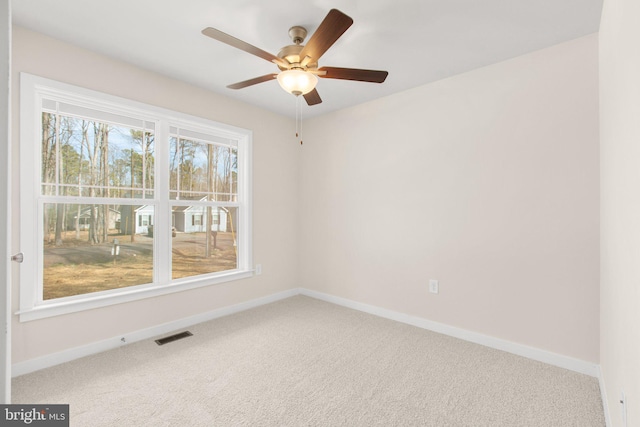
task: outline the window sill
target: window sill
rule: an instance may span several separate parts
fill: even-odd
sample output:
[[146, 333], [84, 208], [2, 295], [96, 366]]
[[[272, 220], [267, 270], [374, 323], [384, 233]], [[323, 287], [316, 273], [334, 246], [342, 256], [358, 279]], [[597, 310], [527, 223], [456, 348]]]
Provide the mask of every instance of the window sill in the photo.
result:
[[253, 277], [253, 270], [233, 270], [233, 271], [206, 278], [188, 279], [173, 284], [157, 285], [144, 285], [131, 287], [116, 291], [107, 291], [84, 295], [80, 298], [70, 297], [43, 303], [32, 308], [22, 309], [14, 314], [19, 315], [19, 322], [25, 322], [109, 306], [188, 290]]

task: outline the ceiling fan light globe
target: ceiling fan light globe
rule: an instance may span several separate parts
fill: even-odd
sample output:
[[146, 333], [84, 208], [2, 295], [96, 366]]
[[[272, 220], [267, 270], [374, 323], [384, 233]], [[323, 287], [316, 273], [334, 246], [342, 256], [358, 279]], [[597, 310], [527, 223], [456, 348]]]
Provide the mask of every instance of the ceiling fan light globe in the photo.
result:
[[312, 91], [315, 87], [319, 79], [313, 74], [300, 70], [293, 69], [283, 71], [278, 74], [277, 79], [281, 87], [286, 91], [297, 96], [306, 94]]

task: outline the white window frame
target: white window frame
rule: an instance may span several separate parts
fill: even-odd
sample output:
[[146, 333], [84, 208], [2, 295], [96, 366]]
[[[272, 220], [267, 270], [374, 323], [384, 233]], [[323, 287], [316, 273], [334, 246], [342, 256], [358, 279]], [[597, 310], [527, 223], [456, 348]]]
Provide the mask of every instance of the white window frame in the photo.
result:
[[[21, 250], [26, 257], [20, 267], [20, 308], [18, 312], [21, 322], [97, 308], [247, 278], [253, 276], [252, 257], [252, 131], [114, 96], [21, 72], [20, 123], [20, 236]], [[154, 205], [154, 230], [167, 230], [166, 233], [154, 233], [154, 283], [48, 300], [42, 299], [43, 241], [42, 237], [41, 188], [41, 136], [40, 132], [43, 97], [155, 122], [155, 186], [153, 199], [147, 199], [149, 205]], [[237, 236], [238, 248], [237, 269], [222, 272], [171, 280], [171, 239], [172, 207], [176, 204], [169, 197], [169, 135], [170, 125], [193, 129], [237, 142], [238, 152], [238, 215]], [[70, 203], [86, 201], [84, 197], [66, 197]]]

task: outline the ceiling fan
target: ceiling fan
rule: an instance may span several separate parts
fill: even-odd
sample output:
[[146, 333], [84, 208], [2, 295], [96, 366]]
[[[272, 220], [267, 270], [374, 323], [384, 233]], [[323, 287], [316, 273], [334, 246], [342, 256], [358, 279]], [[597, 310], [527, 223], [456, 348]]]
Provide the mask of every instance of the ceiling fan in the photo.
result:
[[387, 71], [332, 67], [318, 67], [318, 60], [353, 23], [353, 19], [336, 9], [332, 9], [321, 23], [306, 45], [302, 45], [307, 34], [307, 30], [300, 26], [290, 27], [289, 34], [294, 44], [283, 47], [276, 56], [214, 28], [209, 27], [202, 30], [203, 34], [214, 39], [274, 63], [278, 66], [280, 72], [265, 75], [229, 85], [229, 89], [239, 89], [272, 80], [277, 79], [283, 89], [297, 96], [302, 95], [309, 106], [323, 102], [315, 88], [319, 77], [324, 78], [380, 83], [384, 82], [388, 74]]

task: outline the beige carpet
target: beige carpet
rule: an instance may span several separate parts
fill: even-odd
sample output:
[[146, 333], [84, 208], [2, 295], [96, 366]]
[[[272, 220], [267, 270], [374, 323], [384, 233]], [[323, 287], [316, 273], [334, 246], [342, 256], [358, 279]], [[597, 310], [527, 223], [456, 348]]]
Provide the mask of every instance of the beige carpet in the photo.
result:
[[13, 382], [13, 403], [69, 403], [72, 426], [375, 426], [481, 426], [584, 427], [605, 425], [597, 379], [506, 353], [302, 296], [285, 300], [188, 328], [195, 335], [160, 347], [149, 340], [16, 378]]

